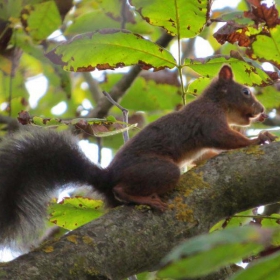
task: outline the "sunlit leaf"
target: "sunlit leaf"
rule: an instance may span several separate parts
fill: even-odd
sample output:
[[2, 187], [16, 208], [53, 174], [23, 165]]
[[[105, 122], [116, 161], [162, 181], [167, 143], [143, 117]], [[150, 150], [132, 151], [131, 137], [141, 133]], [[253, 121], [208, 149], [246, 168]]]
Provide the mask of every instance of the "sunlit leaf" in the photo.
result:
[[[211, 79], [205, 77], [201, 77], [196, 79], [189, 84], [188, 83], [187, 92], [188, 96], [186, 97], [188, 102], [189, 99], [189, 95], [197, 96], [201, 94], [206, 87], [210, 84], [211, 80]], [[189, 100], [192, 101], [192, 99]]]
[[[139, 76], [134, 82], [128, 90], [126, 94], [122, 99], [120, 103], [123, 107], [129, 110], [142, 111], [149, 112], [161, 110], [173, 110], [177, 105], [181, 103], [181, 98], [178, 86], [171, 85], [167, 84], [158, 84], [153, 80], [147, 80], [143, 77]], [[108, 74], [106, 81], [102, 85], [102, 89], [109, 91], [112, 86], [121, 78], [121, 74]]]
[[244, 211], [236, 214], [236, 215], [226, 218], [228, 219], [222, 220], [220, 221], [211, 228], [210, 231], [211, 232], [218, 230], [223, 230], [223, 228], [236, 227], [247, 225], [249, 222], [253, 220], [253, 216], [252, 209], [251, 209]]
[[[9, 101], [9, 97], [11, 93], [12, 103], [12, 104], [11, 108], [13, 117], [17, 117], [18, 112], [25, 109], [28, 104], [28, 98], [29, 96], [27, 91], [25, 87], [23, 86], [24, 82], [24, 78], [19, 71], [16, 72], [15, 77], [11, 77], [5, 74], [1, 71], [0, 72], [0, 104]], [[5, 110], [5, 106], [1, 107], [0, 108], [0, 114], [6, 114], [8, 113], [3, 110]], [[11, 85], [11, 90], [10, 88]]]
[[[106, 14], [102, 11], [98, 10], [95, 10], [81, 15], [74, 19], [73, 23], [69, 25], [64, 32], [67, 36], [69, 34], [74, 35], [87, 32], [91, 32], [95, 30], [109, 28], [115, 28], [121, 25], [121, 20], [118, 22], [113, 19]], [[125, 26], [126, 29], [131, 31], [135, 33], [150, 34], [155, 33], [151, 26], [149, 25], [137, 14], [134, 18], [135, 22], [127, 22]]]
[[53, 62], [63, 66], [64, 70], [69, 71], [87, 72], [96, 69], [102, 70], [119, 68], [132, 65], [138, 64], [144, 69], [148, 69], [152, 68], [156, 71], [166, 68], [171, 68], [175, 67], [176, 63], [172, 55], [168, 51], [136, 34], [130, 33], [129, 31], [119, 30], [102, 30], [91, 33], [82, 34], [77, 36], [70, 41], [62, 44], [58, 46], [53, 50], [47, 53], [46, 56]]
[[272, 87], [267, 87], [263, 88], [261, 94], [258, 94], [257, 97], [260, 102], [264, 105], [266, 109], [270, 109], [277, 108], [280, 106], [280, 92], [275, 87], [271, 86]]
[[136, 7], [136, 9], [146, 21], [152, 25], [159, 26], [163, 28], [170, 34], [174, 36], [179, 34], [181, 38], [193, 37], [199, 34], [203, 29], [208, 19], [209, 15], [209, 1], [205, 0], [187, 0], [189, 1], [181, 0], [168, 0], [164, 1], [158, 0], [129, 0], [130, 4]]
[[220, 56], [216, 57], [212, 56], [214, 57], [210, 57], [203, 59], [186, 59], [183, 65], [190, 68], [201, 75], [206, 77], [211, 78], [215, 77], [218, 73], [220, 69], [223, 64], [227, 64], [231, 66], [236, 81], [242, 84], [250, 86], [263, 86], [272, 84], [272, 81], [268, 75], [262, 70], [260, 66], [258, 68], [253, 65], [248, 64], [247, 61], [234, 58], [230, 57], [226, 57]]
[[5, 20], [9, 20], [10, 17], [14, 17], [15, 18], [19, 16], [22, 8], [23, 0], [0, 0], [0, 19]]
[[22, 12], [21, 16], [21, 20], [24, 27], [26, 31], [32, 36], [34, 40], [40, 41], [44, 39], [54, 31], [60, 27], [61, 21], [60, 15], [54, 0], [32, 5], [27, 5]]
[[252, 43], [252, 51], [248, 52], [253, 59], [257, 59], [262, 61], [262, 60], [270, 62], [277, 66], [279, 69], [280, 67], [280, 52], [279, 48], [280, 40], [280, 25], [279, 25], [274, 28], [270, 30], [270, 35], [260, 35], [256, 36], [256, 40]]
[[66, 198], [60, 203], [52, 203], [49, 207], [49, 212], [50, 216], [49, 220], [53, 223], [59, 226], [67, 229], [72, 230], [85, 224], [96, 218], [100, 217], [103, 213], [103, 202], [99, 200], [92, 199], [80, 197], [76, 197], [72, 198]]
[[96, 10], [85, 14], [83, 14], [76, 19], [75, 20], [72, 24], [71, 23], [67, 29], [66, 28], [65, 34], [76, 34], [81, 33], [90, 32], [94, 30], [108, 28], [115, 28], [117, 23], [112, 19], [100, 11]]

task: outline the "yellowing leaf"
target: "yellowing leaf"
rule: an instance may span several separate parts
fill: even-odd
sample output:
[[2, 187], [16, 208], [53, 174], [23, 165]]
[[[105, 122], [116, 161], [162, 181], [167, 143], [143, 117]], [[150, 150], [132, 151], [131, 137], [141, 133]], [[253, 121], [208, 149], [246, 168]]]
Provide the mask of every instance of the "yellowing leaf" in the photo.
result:
[[40, 41], [44, 39], [57, 29], [58, 29], [61, 23], [61, 20], [59, 12], [55, 3], [55, 1], [48, 1], [32, 5], [27, 5], [22, 11], [21, 20], [25, 29], [35, 40]]
[[68, 230], [72, 230], [85, 224], [92, 220], [97, 218], [103, 214], [102, 205], [103, 205], [102, 201], [87, 198], [79, 197], [72, 198], [65, 198], [62, 202], [58, 204], [56, 203], [52, 203], [49, 208], [49, 212], [50, 216], [49, 220], [53, 223]]
[[247, 53], [254, 59], [262, 60], [270, 62], [275, 65], [279, 68], [280, 66], [280, 52], [279, 48], [280, 40], [280, 27], [278, 24], [275, 28], [271, 29], [270, 30], [270, 36], [268, 35], [258, 35], [257, 34], [256, 39], [252, 44], [252, 51]]
[[77, 241], [77, 235], [69, 235], [65, 238], [67, 238], [67, 240], [75, 244], [79, 243]]
[[50, 253], [54, 251], [54, 250], [53, 246], [47, 246], [42, 249], [42, 250], [47, 253]]

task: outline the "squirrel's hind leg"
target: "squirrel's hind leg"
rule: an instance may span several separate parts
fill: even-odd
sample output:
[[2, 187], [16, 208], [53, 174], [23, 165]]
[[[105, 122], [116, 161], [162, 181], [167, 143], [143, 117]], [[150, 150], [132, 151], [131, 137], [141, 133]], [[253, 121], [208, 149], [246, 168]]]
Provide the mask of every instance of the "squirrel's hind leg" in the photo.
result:
[[115, 198], [125, 203], [132, 203], [148, 205], [155, 209], [157, 209], [161, 211], [165, 211], [167, 208], [167, 204], [162, 201], [159, 196], [155, 193], [151, 195], [147, 196], [136, 196], [127, 194], [122, 186], [123, 185], [118, 185], [114, 187], [113, 191], [115, 195]]
[[142, 159], [138, 157], [138, 163], [123, 170], [118, 183], [113, 189], [113, 192], [117, 200], [127, 203], [145, 204], [162, 211], [166, 210], [167, 204], [160, 199], [159, 195], [164, 194], [168, 191], [173, 189], [179, 180], [180, 174], [180, 170], [178, 166], [171, 161], [163, 158], [155, 157], [148, 157], [150, 158], [143, 157]]

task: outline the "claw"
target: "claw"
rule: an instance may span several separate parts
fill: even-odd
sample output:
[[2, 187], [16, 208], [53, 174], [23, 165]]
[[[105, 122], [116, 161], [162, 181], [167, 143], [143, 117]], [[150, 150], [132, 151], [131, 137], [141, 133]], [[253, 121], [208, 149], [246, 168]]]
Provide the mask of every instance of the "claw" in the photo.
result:
[[264, 113], [260, 114], [260, 115], [257, 120], [257, 121], [262, 122], [267, 118], [268, 118], [268, 115]]
[[265, 144], [266, 142], [270, 143], [276, 140], [278, 137], [272, 134], [267, 131], [263, 132], [261, 132], [258, 137], [259, 141], [260, 139], [260, 144]]

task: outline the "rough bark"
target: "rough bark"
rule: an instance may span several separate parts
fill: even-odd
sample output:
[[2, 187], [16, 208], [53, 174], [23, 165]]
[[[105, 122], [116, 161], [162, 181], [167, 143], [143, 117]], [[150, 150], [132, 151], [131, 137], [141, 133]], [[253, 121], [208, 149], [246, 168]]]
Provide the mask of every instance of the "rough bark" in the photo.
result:
[[221, 219], [246, 209], [280, 201], [280, 171], [278, 167], [280, 163], [280, 143], [275, 143], [268, 145], [251, 147], [241, 150], [224, 153], [195, 168], [184, 174], [175, 191], [168, 195], [170, 209], [163, 213], [147, 210], [141, 207], [123, 206], [112, 210], [102, 217], [68, 234], [60, 239], [46, 244], [40, 248], [9, 263], [1, 265], [0, 274], [0, 279], [111, 279], [118, 280], [143, 271], [155, 270], [163, 257], [176, 245], [183, 240], [201, 233], [207, 232], [211, 226]]

